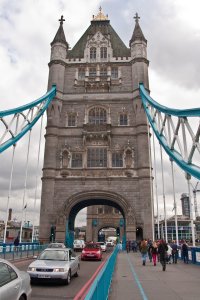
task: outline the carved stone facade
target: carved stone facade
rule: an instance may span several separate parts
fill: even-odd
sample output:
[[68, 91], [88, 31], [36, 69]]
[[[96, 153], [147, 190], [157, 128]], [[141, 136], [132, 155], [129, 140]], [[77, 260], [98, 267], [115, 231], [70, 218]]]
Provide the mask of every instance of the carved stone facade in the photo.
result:
[[[120, 218], [124, 220], [124, 225], [120, 230], [130, 239], [136, 239], [136, 230], [138, 226], [142, 229], [144, 237], [152, 238], [151, 180], [150, 175], [148, 128], [146, 118], [139, 95], [139, 82], [143, 82], [148, 90], [148, 61], [146, 55], [146, 42], [137, 19], [129, 48], [127, 48], [111, 26], [109, 20], [100, 12], [91, 22], [91, 24], [76, 45], [70, 51], [65, 38], [62, 21], [51, 46], [51, 59], [49, 65], [49, 88], [56, 83], [57, 93], [48, 110], [47, 117], [46, 140], [42, 184], [41, 212], [40, 221], [40, 240], [46, 242], [49, 238], [51, 225], [56, 225], [56, 239], [63, 241], [69, 232], [73, 231], [76, 214], [83, 208], [88, 206], [87, 229], [87, 240], [96, 240], [98, 231], [105, 226], [119, 227]], [[111, 213], [99, 216], [97, 208], [112, 206], [116, 210]], [[94, 219], [98, 219], [97, 225], [94, 227]], [[93, 209], [91, 205], [97, 205]]]

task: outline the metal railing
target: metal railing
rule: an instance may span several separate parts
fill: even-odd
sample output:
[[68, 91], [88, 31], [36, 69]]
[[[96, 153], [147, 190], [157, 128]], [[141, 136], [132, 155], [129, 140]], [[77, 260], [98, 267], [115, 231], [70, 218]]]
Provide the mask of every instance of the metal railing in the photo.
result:
[[100, 272], [97, 276], [90, 288], [85, 298], [85, 300], [87, 300], [108, 299], [109, 291], [112, 280], [112, 277], [115, 266], [117, 254], [119, 249], [118, 249], [117, 245], [116, 247], [112, 254], [105, 264], [101, 271]]
[[14, 244], [0, 245], [0, 258], [2, 258], [8, 260], [16, 260], [28, 258], [39, 255], [40, 252], [44, 250], [47, 246], [48, 245], [33, 244], [29, 243], [31, 244], [23, 244], [19, 246], [15, 246]]

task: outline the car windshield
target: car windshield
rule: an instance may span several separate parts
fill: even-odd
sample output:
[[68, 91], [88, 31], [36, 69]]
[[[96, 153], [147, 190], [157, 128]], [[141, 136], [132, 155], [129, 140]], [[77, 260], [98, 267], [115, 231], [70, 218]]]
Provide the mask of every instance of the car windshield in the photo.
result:
[[50, 251], [44, 251], [39, 255], [38, 259], [41, 260], [50, 260], [63, 261], [67, 261], [69, 256], [68, 251], [60, 250], [52, 250]]

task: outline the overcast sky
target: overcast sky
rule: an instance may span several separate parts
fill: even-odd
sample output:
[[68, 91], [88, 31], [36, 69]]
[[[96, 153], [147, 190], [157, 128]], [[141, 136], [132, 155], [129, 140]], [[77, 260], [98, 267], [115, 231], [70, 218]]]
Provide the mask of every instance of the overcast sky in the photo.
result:
[[[50, 56], [50, 46], [59, 26], [58, 20], [62, 14], [65, 18], [64, 29], [67, 41], [72, 48], [88, 27], [93, 15], [97, 15], [100, 4], [104, 13], [108, 15], [112, 26], [127, 46], [132, 35], [135, 23], [133, 18], [136, 12], [140, 15], [140, 25], [145, 36], [148, 41], [149, 76], [151, 95], [156, 101], [168, 107], [181, 108], [200, 107], [200, 97], [199, 73], [200, 67], [200, 21], [199, 17], [200, 5], [199, 0], [123, 0], [105, 0], [101, 1], [95, 0], [19, 0], [0, 0], [0, 69], [1, 73], [0, 88], [0, 110], [12, 108], [28, 103], [38, 98], [46, 92], [48, 77], [48, 64]], [[25, 148], [27, 143], [27, 137], [17, 145], [16, 155], [17, 159], [14, 164], [13, 181], [9, 207], [13, 207], [13, 216], [21, 221], [21, 213], [24, 185], [26, 154]], [[38, 140], [38, 129], [33, 134], [32, 145], [32, 156], [28, 171], [27, 192], [25, 197], [27, 204], [26, 219], [33, 221], [33, 215], [38, 223], [40, 200], [40, 186], [37, 194], [36, 213], [34, 214], [35, 181]], [[0, 155], [0, 219], [4, 219], [8, 196], [9, 177], [11, 162], [11, 150]], [[166, 184], [165, 188], [167, 203], [168, 215], [173, 214], [172, 187], [170, 181], [171, 175], [170, 170], [167, 165], [165, 169]], [[188, 191], [183, 172], [175, 168], [176, 180], [176, 193], [180, 212], [180, 194]], [[159, 198], [160, 214], [163, 214], [162, 191], [159, 184], [158, 190]], [[86, 215], [82, 212], [78, 219], [78, 224], [83, 224]], [[40, 160], [40, 170], [42, 167], [43, 153]], [[198, 180], [192, 179], [194, 186]], [[45, 151], [42, 145], [41, 152]], [[157, 177], [161, 177], [159, 172]]]

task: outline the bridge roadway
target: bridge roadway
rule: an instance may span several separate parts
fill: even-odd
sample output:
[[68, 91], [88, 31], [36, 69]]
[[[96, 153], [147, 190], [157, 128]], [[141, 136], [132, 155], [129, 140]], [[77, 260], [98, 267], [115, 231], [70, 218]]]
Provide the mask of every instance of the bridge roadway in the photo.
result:
[[109, 300], [186, 300], [200, 300], [200, 265], [186, 264], [179, 260], [177, 264], [167, 264], [166, 271], [162, 271], [161, 264], [159, 263], [155, 266], [147, 260], [146, 266], [142, 266], [141, 258], [140, 254], [131, 252], [127, 254], [125, 251], [118, 254], [118, 255], [109, 297]]
[[[76, 278], [72, 277], [70, 284], [68, 286], [61, 284], [54, 284], [50, 283], [42, 284], [36, 284], [32, 285], [32, 293], [31, 300], [37, 299], [38, 300], [58, 300], [63, 299], [68, 300], [72, 300], [85, 284], [92, 276], [95, 272], [99, 265], [105, 260], [108, 255], [110, 255], [110, 251], [106, 252], [108, 253], [103, 253], [103, 258], [101, 262], [97, 261], [80, 261], [80, 269], [79, 276]], [[18, 269], [26, 271], [28, 267], [28, 265], [34, 260], [30, 259], [27, 259], [29, 260], [21, 260], [12, 262], [14, 263], [14, 264]], [[78, 251], [77, 255], [80, 254]]]

